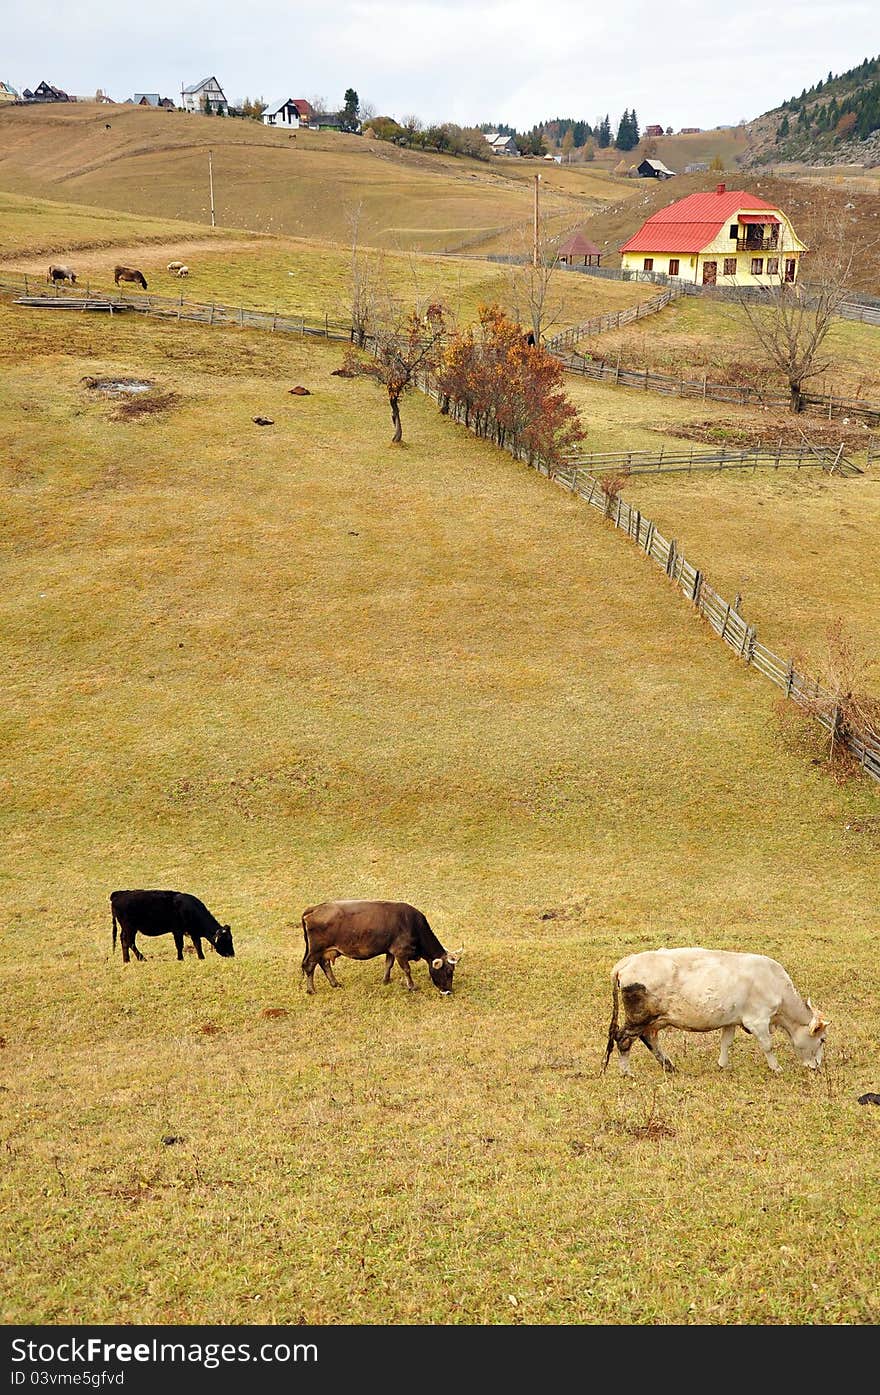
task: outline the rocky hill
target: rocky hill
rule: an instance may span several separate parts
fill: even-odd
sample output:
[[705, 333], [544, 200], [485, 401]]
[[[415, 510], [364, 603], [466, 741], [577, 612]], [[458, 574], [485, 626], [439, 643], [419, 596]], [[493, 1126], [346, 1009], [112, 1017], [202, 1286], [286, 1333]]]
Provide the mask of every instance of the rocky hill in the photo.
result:
[[825, 79], [748, 124], [749, 151], [741, 163], [745, 165], [791, 162], [814, 164], [857, 163], [868, 166], [880, 164], [880, 60], [880, 56], [864, 60], [856, 67], [835, 77], [831, 71]]

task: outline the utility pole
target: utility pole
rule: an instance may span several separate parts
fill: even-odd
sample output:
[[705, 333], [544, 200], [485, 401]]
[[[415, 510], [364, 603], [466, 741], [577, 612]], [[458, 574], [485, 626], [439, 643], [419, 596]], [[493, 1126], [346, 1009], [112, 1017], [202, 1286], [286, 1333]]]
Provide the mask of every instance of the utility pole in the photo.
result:
[[208, 154], [209, 174], [210, 204], [211, 226], [215, 226], [214, 192], [213, 183], [212, 152], [209, 148]]
[[536, 173], [534, 177], [534, 221], [533, 244], [533, 266], [537, 269], [539, 258], [539, 184], [542, 175]]

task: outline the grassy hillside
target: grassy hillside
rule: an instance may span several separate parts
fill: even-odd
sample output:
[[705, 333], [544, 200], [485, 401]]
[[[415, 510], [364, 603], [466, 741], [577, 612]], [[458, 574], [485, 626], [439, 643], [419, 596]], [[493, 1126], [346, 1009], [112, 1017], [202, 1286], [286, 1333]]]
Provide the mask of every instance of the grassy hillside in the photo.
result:
[[[435, 251], [457, 250], [507, 230], [529, 225], [533, 185], [518, 161], [485, 162], [406, 151], [380, 141], [333, 132], [280, 132], [251, 121], [211, 118], [186, 113], [78, 104], [65, 110], [21, 107], [0, 112], [0, 189], [206, 224], [210, 222], [208, 150], [212, 150], [216, 219], [218, 226], [333, 240], [348, 238], [348, 211], [362, 205], [362, 237], [379, 245]], [[613, 183], [605, 173], [575, 170], [556, 175], [545, 196], [545, 211], [580, 220], [607, 200]]]
[[[404, 404], [405, 450], [390, 450], [387, 409], [371, 384], [332, 377], [340, 352], [275, 337], [138, 321], [56, 317], [0, 306], [2, 475], [8, 510], [2, 596], [7, 681], [4, 707], [2, 1041], [4, 1321], [315, 1322], [393, 1323], [869, 1323], [877, 1320], [878, 1169], [857, 1095], [876, 1086], [875, 896], [880, 858], [875, 787], [839, 787], [779, 739], [769, 689], [716, 642], [659, 574], [576, 502], [415, 399]], [[833, 1021], [826, 1072], [814, 1079], [781, 1047], [784, 1075], [772, 1077], [745, 1036], [722, 1078], [712, 1038], [670, 1042], [681, 1073], [666, 1079], [645, 1052], [630, 1083], [598, 1072], [610, 1008], [609, 967], [628, 948], [691, 942], [760, 950], [780, 958]], [[334, 895], [398, 896], [423, 907], [447, 948], [466, 944], [452, 1000], [439, 999], [418, 965], [419, 993], [380, 987], [381, 965], [340, 963], [343, 992], [301, 993], [299, 913], [307, 903]], [[110, 953], [109, 891], [129, 885], [190, 889], [234, 927], [236, 959], [175, 962], [170, 939], [149, 942], [147, 963], [124, 967]], [[156, 409], [132, 417], [87, 389], [82, 378], [106, 373], [154, 378]]]

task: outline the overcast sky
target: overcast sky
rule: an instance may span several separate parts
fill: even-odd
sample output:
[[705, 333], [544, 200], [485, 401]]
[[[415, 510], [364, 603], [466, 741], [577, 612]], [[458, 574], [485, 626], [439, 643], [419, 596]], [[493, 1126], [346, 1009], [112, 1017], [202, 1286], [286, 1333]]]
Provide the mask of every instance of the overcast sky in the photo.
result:
[[594, 119], [608, 111], [614, 124], [625, 107], [635, 108], [641, 124], [712, 126], [750, 119], [834, 71], [841, 72], [880, 51], [880, 21], [877, 0], [798, 0], [782, 8], [759, 0], [738, 0], [724, 7], [688, 0], [649, 4], [644, 0], [550, 0], [338, 0], [298, 3], [289, 0], [140, 0], [29, 0], [7, 7], [0, 45], [0, 78], [20, 89], [46, 80], [76, 95], [92, 95], [99, 86], [119, 101], [139, 90], [179, 99], [181, 87], [215, 74], [229, 99], [323, 96], [334, 110], [350, 85], [381, 113], [400, 117], [413, 112], [427, 121], [504, 122], [521, 129], [557, 115]]

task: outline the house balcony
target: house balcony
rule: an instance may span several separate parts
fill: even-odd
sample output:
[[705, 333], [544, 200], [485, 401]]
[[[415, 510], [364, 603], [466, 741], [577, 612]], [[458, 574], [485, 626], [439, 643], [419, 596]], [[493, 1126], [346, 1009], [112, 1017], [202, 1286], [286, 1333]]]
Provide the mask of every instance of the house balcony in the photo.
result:
[[779, 238], [773, 236], [761, 239], [749, 238], [738, 238], [736, 242], [736, 251], [741, 252], [747, 252], [758, 253], [779, 251]]

